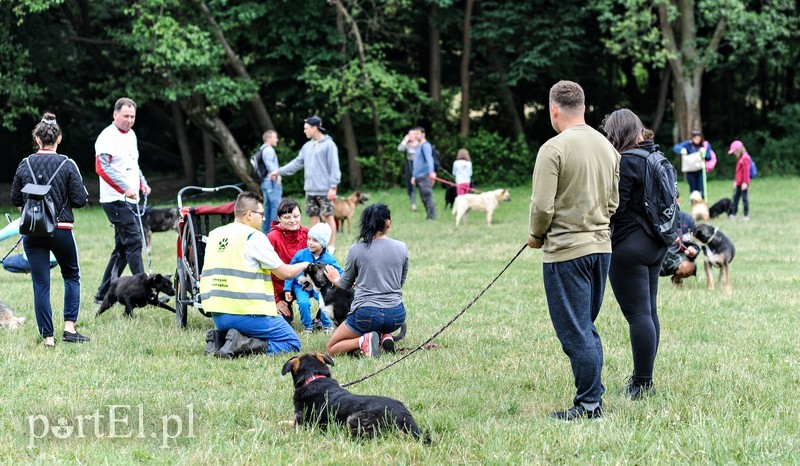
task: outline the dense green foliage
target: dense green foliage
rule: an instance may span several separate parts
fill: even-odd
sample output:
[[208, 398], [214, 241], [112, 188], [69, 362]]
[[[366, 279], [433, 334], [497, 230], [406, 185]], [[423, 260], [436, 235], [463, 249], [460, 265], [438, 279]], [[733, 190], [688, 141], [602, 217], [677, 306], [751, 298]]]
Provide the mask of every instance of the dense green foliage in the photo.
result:
[[[798, 173], [797, 132], [787, 127], [800, 101], [798, 72], [800, 32], [796, 1], [704, 0], [677, 2], [668, 0], [524, 1], [477, 0], [470, 18], [465, 18], [464, 0], [311, 0], [300, 2], [288, 0], [162, 0], [89, 2], [80, 0], [0, 0], [0, 137], [8, 163], [0, 169], [0, 182], [9, 182], [17, 162], [30, 151], [29, 132], [43, 110], [55, 111], [66, 134], [60, 150], [76, 159], [85, 173], [93, 172], [93, 141], [110, 119], [112, 101], [125, 94], [140, 103], [136, 128], [146, 174], [169, 174], [190, 179], [196, 174], [201, 183], [214, 162], [217, 182], [241, 181], [235, 165], [259, 146], [262, 131], [272, 125], [282, 134], [281, 161], [288, 161], [305, 141], [300, 128], [305, 116], [319, 113], [339, 146], [345, 186], [356, 183], [351, 165], [360, 165], [366, 186], [398, 185], [402, 182], [402, 156], [393, 149], [411, 125], [422, 124], [448, 163], [460, 147], [469, 149], [475, 161], [475, 181], [482, 185], [527, 183], [538, 146], [554, 134], [547, 114], [547, 90], [559, 78], [580, 81], [587, 93], [587, 121], [595, 127], [614, 108], [629, 107], [657, 129], [656, 141], [668, 148], [679, 138], [678, 84], [666, 74], [671, 56], [658, 25], [661, 5], [676, 31], [690, 12], [697, 24], [697, 39], [677, 53], [686, 67], [703, 62], [700, 104], [703, 130], [720, 154], [732, 139], [743, 139], [764, 174]], [[459, 136], [464, 21], [471, 23], [469, 77], [469, 134]], [[705, 51], [722, 20], [724, 24], [719, 47]], [[204, 148], [203, 135], [210, 135], [217, 145]], [[727, 176], [723, 165], [713, 176]], [[204, 151], [217, 154], [204, 159]]]

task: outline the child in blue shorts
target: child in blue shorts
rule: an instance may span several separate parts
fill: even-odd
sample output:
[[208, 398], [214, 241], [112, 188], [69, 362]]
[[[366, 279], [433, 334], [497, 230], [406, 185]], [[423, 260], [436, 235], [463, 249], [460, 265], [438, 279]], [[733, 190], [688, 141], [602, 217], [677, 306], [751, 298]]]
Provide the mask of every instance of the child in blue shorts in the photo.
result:
[[[320, 222], [309, 229], [307, 243], [308, 247], [297, 251], [290, 263], [309, 262], [313, 264], [320, 263], [330, 264], [340, 272], [342, 271], [334, 256], [328, 253], [326, 249], [332, 233], [330, 226], [326, 223]], [[302, 285], [294, 278], [285, 282], [284, 290], [290, 290], [297, 302], [304, 335], [313, 333], [316, 319], [312, 320], [311, 313], [311, 297], [319, 301], [319, 297], [314, 290], [303, 290]], [[319, 319], [324, 333], [331, 333], [331, 322], [324, 313], [319, 312]], [[291, 297], [287, 297], [287, 301], [291, 301]]]

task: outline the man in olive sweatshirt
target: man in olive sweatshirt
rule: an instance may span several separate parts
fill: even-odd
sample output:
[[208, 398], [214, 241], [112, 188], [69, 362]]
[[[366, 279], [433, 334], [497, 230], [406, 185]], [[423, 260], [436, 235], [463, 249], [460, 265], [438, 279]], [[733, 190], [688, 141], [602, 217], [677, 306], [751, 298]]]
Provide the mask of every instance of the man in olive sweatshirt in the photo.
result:
[[332, 138], [324, 133], [325, 129], [322, 125], [322, 119], [318, 116], [312, 116], [304, 120], [304, 133], [309, 140], [301, 149], [297, 157], [286, 165], [270, 173], [269, 177], [274, 180], [281, 176], [292, 175], [304, 167], [304, 189], [306, 196], [306, 212], [310, 220], [310, 226], [314, 226], [321, 219], [331, 227], [332, 233], [327, 249], [333, 255], [336, 236], [336, 226], [333, 214], [333, 204], [336, 198], [337, 188], [341, 178], [341, 174], [338, 155], [338, 149]]
[[585, 96], [581, 86], [571, 81], [559, 81], [550, 89], [549, 106], [551, 123], [558, 135], [547, 141], [539, 150], [533, 174], [528, 245], [543, 252], [543, 279], [551, 320], [564, 352], [569, 356], [577, 391], [571, 409], [550, 413], [551, 418], [569, 421], [580, 418], [598, 418], [602, 416], [601, 397], [605, 390], [601, 381], [603, 354], [601, 340], [594, 323], [600, 311], [611, 258], [610, 219], [617, 209], [620, 155], [603, 135], [584, 122]]

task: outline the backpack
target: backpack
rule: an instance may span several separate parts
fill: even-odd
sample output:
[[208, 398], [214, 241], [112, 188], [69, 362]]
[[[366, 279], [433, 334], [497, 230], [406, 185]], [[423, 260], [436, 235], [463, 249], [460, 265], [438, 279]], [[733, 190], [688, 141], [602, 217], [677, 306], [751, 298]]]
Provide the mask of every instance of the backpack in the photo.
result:
[[264, 149], [260, 149], [250, 157], [251, 171], [251, 175], [255, 180], [260, 182], [262, 180], [268, 175], [266, 166], [263, 160], [262, 153]]
[[440, 154], [436, 147], [431, 144], [432, 152], [432, 156], [434, 164], [434, 171], [437, 172], [441, 172], [443, 168]]
[[25, 185], [20, 191], [27, 196], [21, 211], [19, 227], [20, 234], [36, 237], [53, 237], [58, 221], [58, 217], [65, 207], [67, 202], [57, 216], [51, 192], [51, 183], [58, 172], [69, 159], [65, 157], [45, 185], [36, 184], [36, 176], [32, 169], [28, 158], [24, 159], [34, 181]]
[[644, 181], [644, 220], [639, 222], [651, 230], [663, 245], [671, 245], [677, 237], [679, 225], [678, 216], [679, 208], [677, 202], [677, 172], [673, 165], [658, 151], [650, 153], [637, 147], [624, 153], [643, 157], [646, 161], [646, 167]]
[[756, 177], [758, 172], [757, 173], [757, 168], [755, 163], [752, 159], [752, 157], [751, 156], [750, 171], [750, 178], [752, 179]]

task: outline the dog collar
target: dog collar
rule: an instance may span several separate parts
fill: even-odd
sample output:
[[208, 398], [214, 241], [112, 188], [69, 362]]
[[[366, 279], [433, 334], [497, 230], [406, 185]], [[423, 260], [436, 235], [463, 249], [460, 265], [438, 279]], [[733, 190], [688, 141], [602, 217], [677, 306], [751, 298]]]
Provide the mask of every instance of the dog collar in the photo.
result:
[[307, 378], [304, 383], [303, 386], [305, 386], [318, 379], [326, 378], [328, 378], [324, 375], [315, 374]]
[[712, 242], [716, 235], [718, 231], [718, 227], [716, 227], [712, 235], [704, 244], [704, 246], [709, 245], [711, 241]]

